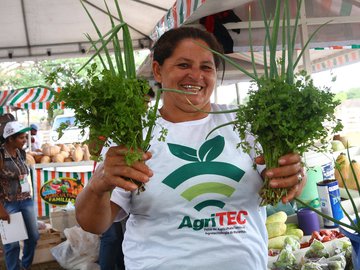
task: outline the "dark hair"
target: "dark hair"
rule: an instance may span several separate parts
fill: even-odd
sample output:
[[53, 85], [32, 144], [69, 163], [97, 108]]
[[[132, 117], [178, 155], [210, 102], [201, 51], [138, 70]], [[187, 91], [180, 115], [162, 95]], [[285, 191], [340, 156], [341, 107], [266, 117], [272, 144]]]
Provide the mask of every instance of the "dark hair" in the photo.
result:
[[18, 132], [16, 133], [11, 135], [5, 139], [4, 138], [4, 142], [6, 142], [10, 140], [11, 137], [14, 141], [15, 140], [18, 139], [16, 138], [23, 134], [27, 132]]
[[[220, 53], [223, 53], [223, 49], [214, 36], [210, 33], [200, 29], [192, 27], [181, 27], [172, 29], [164, 33], [158, 40], [155, 44], [153, 48], [153, 60], [158, 62], [161, 66], [167, 58], [171, 57], [175, 49], [179, 43], [185, 39], [199, 39], [205, 42], [209, 47], [211, 49]], [[223, 63], [222, 59], [217, 55], [213, 53], [214, 61], [217, 69], [221, 63]]]

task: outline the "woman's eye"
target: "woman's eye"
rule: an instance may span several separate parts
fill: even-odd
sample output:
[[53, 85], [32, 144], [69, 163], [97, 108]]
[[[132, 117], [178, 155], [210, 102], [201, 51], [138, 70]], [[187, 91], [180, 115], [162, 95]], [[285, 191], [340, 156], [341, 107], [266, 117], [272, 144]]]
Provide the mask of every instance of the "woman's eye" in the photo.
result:
[[181, 63], [177, 65], [179, 66], [177, 67], [183, 68], [187, 68], [190, 66], [186, 63]]
[[213, 67], [208, 65], [206, 65], [202, 66], [202, 69], [205, 70], [213, 70], [214, 68]]

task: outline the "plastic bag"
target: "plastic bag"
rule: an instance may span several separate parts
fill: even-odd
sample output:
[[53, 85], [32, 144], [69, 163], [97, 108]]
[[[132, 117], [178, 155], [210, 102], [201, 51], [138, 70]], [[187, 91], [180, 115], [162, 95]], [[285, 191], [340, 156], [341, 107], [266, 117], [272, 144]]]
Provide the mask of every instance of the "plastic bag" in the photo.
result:
[[63, 268], [72, 270], [76, 269], [83, 270], [93, 270], [97, 269], [93, 263], [98, 260], [99, 250], [99, 236], [97, 235], [86, 232], [79, 227], [75, 226], [74, 227], [65, 229], [64, 233], [67, 239], [67, 240], [63, 242], [55, 247], [51, 249], [51, 253], [57, 261]]

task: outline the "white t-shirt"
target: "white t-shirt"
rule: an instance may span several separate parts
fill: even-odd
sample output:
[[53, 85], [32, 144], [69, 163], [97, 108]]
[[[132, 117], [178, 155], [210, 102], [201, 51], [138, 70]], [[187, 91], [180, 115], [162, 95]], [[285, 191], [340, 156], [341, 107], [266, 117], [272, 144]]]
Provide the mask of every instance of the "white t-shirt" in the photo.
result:
[[41, 149], [42, 143], [42, 138], [38, 132], [36, 135], [33, 135], [30, 137], [34, 138], [34, 142], [32, 143], [31, 144], [31, 151], [34, 151], [38, 149]]
[[[141, 269], [172, 270], [211, 269], [215, 270], [266, 269], [267, 259], [267, 235], [265, 226], [266, 212], [264, 207], [260, 207], [260, 198], [258, 193], [263, 183], [258, 171], [254, 170], [252, 158], [236, 147], [240, 139], [231, 126], [218, 129], [206, 139], [206, 135], [215, 127], [232, 119], [228, 114], [210, 114], [205, 119], [179, 123], [171, 123], [160, 118], [154, 133], [157, 135], [161, 126], [169, 130], [165, 142], [159, 142], [154, 134], [150, 148], [153, 157], [146, 163], [155, 173], [146, 186], [146, 190], [139, 195], [135, 192], [127, 192], [117, 187], [113, 192], [110, 200], [122, 207], [121, 211], [124, 216], [129, 213], [123, 246], [126, 268], [130, 270]], [[226, 110], [226, 106], [212, 105], [212, 111]]]

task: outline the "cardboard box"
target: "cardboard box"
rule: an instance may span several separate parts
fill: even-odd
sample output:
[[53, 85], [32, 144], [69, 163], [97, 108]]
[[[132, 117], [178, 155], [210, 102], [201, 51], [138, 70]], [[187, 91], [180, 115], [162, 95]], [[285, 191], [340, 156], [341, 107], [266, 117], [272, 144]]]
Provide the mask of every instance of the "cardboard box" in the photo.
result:
[[[40, 237], [36, 248], [34, 257], [33, 262], [33, 264], [37, 264], [52, 261], [56, 260], [55, 259], [52, 255], [50, 251], [50, 249], [56, 246], [62, 242], [60, 234], [62, 233], [49, 229], [51, 230], [40, 231]], [[20, 241], [20, 246], [21, 250], [20, 254], [20, 258], [22, 257], [23, 243], [24, 245], [23, 241]]]
[[50, 212], [50, 222], [53, 229], [62, 232], [67, 228], [70, 228], [74, 226], [78, 225], [76, 219], [75, 214], [75, 210], [60, 209], [52, 212]]
[[38, 245], [35, 251], [34, 259], [33, 260], [33, 264], [36, 264], [43, 263], [51, 261], [55, 261], [55, 259], [51, 253], [50, 249], [58, 245], [58, 243], [53, 243], [51, 244], [44, 244]]

